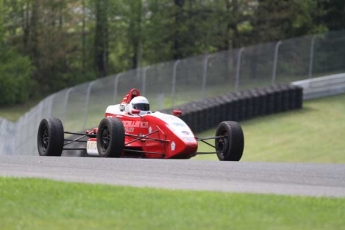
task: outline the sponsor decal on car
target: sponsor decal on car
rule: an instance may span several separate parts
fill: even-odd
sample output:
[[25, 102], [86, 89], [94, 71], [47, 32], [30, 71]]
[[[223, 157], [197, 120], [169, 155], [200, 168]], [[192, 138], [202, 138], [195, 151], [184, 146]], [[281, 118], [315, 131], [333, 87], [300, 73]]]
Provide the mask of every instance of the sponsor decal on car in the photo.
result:
[[123, 121], [124, 128], [125, 127], [141, 128], [148, 128], [148, 122], [134, 121]]
[[196, 139], [193, 137], [183, 137], [183, 140], [186, 142], [194, 142], [192, 143], [196, 142]]
[[135, 132], [135, 128], [148, 128], [149, 125], [148, 122], [134, 121], [123, 121], [124, 129], [125, 127], [125, 132], [131, 133], [129, 132]]
[[174, 141], [171, 143], [171, 151], [175, 151], [175, 149], [176, 145]]
[[181, 122], [176, 122], [172, 123], [173, 126], [180, 127], [186, 127], [186, 124], [185, 124]]
[[129, 133], [130, 132], [134, 132], [135, 129], [132, 127], [125, 127], [125, 132]]
[[190, 135], [191, 133], [187, 131], [182, 131], [182, 133], [186, 135]]

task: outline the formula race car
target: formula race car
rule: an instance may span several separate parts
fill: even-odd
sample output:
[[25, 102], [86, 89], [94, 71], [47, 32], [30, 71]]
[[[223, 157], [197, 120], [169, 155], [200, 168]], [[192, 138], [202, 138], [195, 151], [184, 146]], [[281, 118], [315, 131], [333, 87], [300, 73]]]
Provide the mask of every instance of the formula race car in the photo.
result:
[[[113, 157], [117, 158], [124, 157], [149, 158], [176, 159], [188, 159], [199, 154], [217, 154], [220, 161], [239, 161], [242, 157], [244, 145], [244, 138], [241, 126], [236, 121], [223, 121], [218, 126], [214, 137], [199, 138], [195, 136], [189, 127], [183, 120], [178, 117], [183, 113], [179, 110], [173, 110], [173, 115], [157, 112], [151, 112], [149, 103], [147, 99], [140, 95], [140, 91], [134, 88], [125, 96], [120, 104], [108, 106], [105, 113], [105, 117], [100, 122], [98, 128], [94, 128], [81, 133], [64, 131], [62, 121], [56, 118], [44, 118], [40, 123], [38, 130], [37, 141], [38, 151], [40, 156], [61, 156], [63, 150], [85, 150], [88, 156]], [[215, 148], [215, 152], [197, 152], [199, 140]], [[66, 148], [72, 143], [79, 143], [83, 147]], [[207, 140], [215, 139], [215, 144], [210, 144]], [[65, 134], [73, 137], [65, 140]]]

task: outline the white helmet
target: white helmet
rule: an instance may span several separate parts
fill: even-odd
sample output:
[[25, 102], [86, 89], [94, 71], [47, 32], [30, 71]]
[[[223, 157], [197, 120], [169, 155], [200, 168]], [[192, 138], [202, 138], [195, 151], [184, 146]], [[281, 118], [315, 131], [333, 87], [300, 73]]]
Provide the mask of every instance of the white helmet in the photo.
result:
[[144, 114], [148, 113], [150, 111], [150, 107], [149, 102], [145, 97], [141, 96], [135, 96], [130, 102], [128, 107], [128, 111], [131, 115], [133, 109], [139, 110], [141, 111], [140, 113], [141, 115]]

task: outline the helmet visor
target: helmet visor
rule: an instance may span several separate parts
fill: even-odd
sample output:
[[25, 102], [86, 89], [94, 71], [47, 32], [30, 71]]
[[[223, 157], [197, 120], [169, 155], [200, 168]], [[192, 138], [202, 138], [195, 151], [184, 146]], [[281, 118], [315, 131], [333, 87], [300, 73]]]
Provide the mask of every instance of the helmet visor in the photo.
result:
[[133, 108], [138, 110], [145, 111], [149, 111], [150, 109], [150, 105], [145, 103], [136, 103], [138, 104], [133, 104]]

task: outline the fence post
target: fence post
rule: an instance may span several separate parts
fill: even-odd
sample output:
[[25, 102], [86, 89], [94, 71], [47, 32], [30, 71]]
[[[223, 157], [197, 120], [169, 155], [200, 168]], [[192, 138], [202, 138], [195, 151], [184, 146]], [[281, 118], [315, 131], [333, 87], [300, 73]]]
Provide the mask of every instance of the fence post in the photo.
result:
[[206, 54], [206, 56], [204, 62], [204, 70], [203, 74], [202, 87], [202, 94], [201, 98], [203, 99], [205, 98], [206, 82], [207, 76], [208, 66], [209, 54]]
[[52, 102], [55, 95], [55, 93], [51, 95], [45, 99], [41, 101], [38, 105], [39, 111], [40, 109], [39, 116], [37, 116], [38, 121], [37, 124], [39, 124], [41, 119], [43, 119], [44, 118], [42, 112], [43, 114], [43, 108], [42, 108], [45, 101], [48, 103], [49, 103], [47, 111], [48, 111], [47, 117], [51, 117], [52, 106]]
[[279, 50], [279, 48], [282, 43], [282, 41], [280, 41], [276, 44], [275, 48], [274, 59], [273, 65], [272, 80], [271, 84], [273, 85], [275, 82], [276, 77], [277, 65]]
[[[42, 116], [43, 110], [43, 105], [45, 100], [42, 100], [38, 105], [38, 109], [39, 111], [36, 117], [36, 119], [37, 119], [35, 123], [38, 124], [39, 124], [41, 118], [43, 118], [43, 114]], [[48, 101], [48, 98], [45, 99]]]
[[16, 144], [13, 147], [13, 149], [16, 151], [14, 152], [20, 151], [20, 146], [21, 134], [21, 130], [19, 130], [19, 127], [23, 127], [22, 121], [23, 121], [22, 117], [15, 123], [14, 124], [14, 128], [15, 132], [14, 130], [15, 136], [14, 134], [15, 139], [14, 139]]
[[54, 96], [55, 98], [56, 93], [54, 93], [54, 94], [50, 96], [50, 103], [48, 112], [48, 116], [51, 117], [52, 115], [52, 111]]
[[311, 42], [310, 53], [310, 61], [309, 66], [308, 79], [312, 78], [313, 61], [314, 57], [314, 51], [315, 41], [317, 37], [317, 35], [314, 35], [312, 38]]
[[117, 98], [117, 94], [118, 82], [119, 78], [124, 74], [122, 73], [120, 73], [115, 76], [114, 87], [114, 104], [116, 104]]
[[37, 108], [36, 113], [37, 113], [36, 116], [35, 122], [32, 122], [32, 124], [37, 127], [34, 127], [29, 129], [30, 131], [35, 133], [36, 134], [32, 136], [37, 136], [37, 129], [39, 125], [41, 120], [43, 117], [43, 109], [45, 102], [49, 100], [49, 98], [45, 98], [47, 99], [41, 101], [36, 108]]
[[88, 118], [89, 99], [91, 90], [93, 85], [96, 81], [97, 80], [95, 80], [91, 82], [88, 87], [86, 97], [85, 104], [85, 108], [84, 115], [85, 113], [83, 125], [83, 130], [85, 130], [86, 122]]
[[[0, 136], [1, 140], [4, 140], [4, 138], [2, 136], [2, 132], [6, 133], [7, 130], [4, 129], [6, 128], [3, 128], [3, 125], [5, 121], [5, 119], [1, 118], [0, 119]], [[2, 143], [5, 143], [2, 145], [2, 149], [0, 149], [0, 155], [2, 155], [6, 154], [5, 145], [6, 147], [6, 140], [7, 142], [6, 138], [4, 142], [0, 143], [0, 148]], [[7, 139], [7, 135], [6, 137], [4, 133], [4, 135]], [[1, 131], [4, 130], [5, 130], [5, 131]]]
[[18, 130], [18, 125], [17, 128], [17, 132], [21, 133], [18, 135], [20, 135], [19, 142], [19, 146], [18, 150], [19, 152], [23, 152], [25, 151], [24, 144], [24, 140], [25, 138], [28, 134], [29, 130], [27, 126], [27, 121], [28, 113], [25, 113], [23, 117], [22, 116], [23, 124], [20, 126], [21, 130]]
[[241, 62], [242, 54], [245, 48], [243, 46], [239, 51], [237, 63], [236, 77], [235, 86], [235, 90], [238, 91], [239, 84], [240, 70]]
[[178, 61], [175, 61], [173, 68], [172, 84], [172, 92], [171, 96], [172, 100], [172, 107], [174, 107], [175, 95], [176, 85], [176, 81], [177, 67], [180, 62], [180, 60], [176, 60]]
[[144, 68], [144, 71], [142, 83], [142, 95], [146, 95], [146, 76], [148, 68], [150, 68], [150, 66], [148, 66]]
[[75, 87], [70, 87], [72, 88], [69, 88], [66, 94], [65, 100], [64, 103], [64, 111], [62, 121], [64, 121], [66, 117], [67, 107], [68, 102], [70, 93], [74, 88]]

